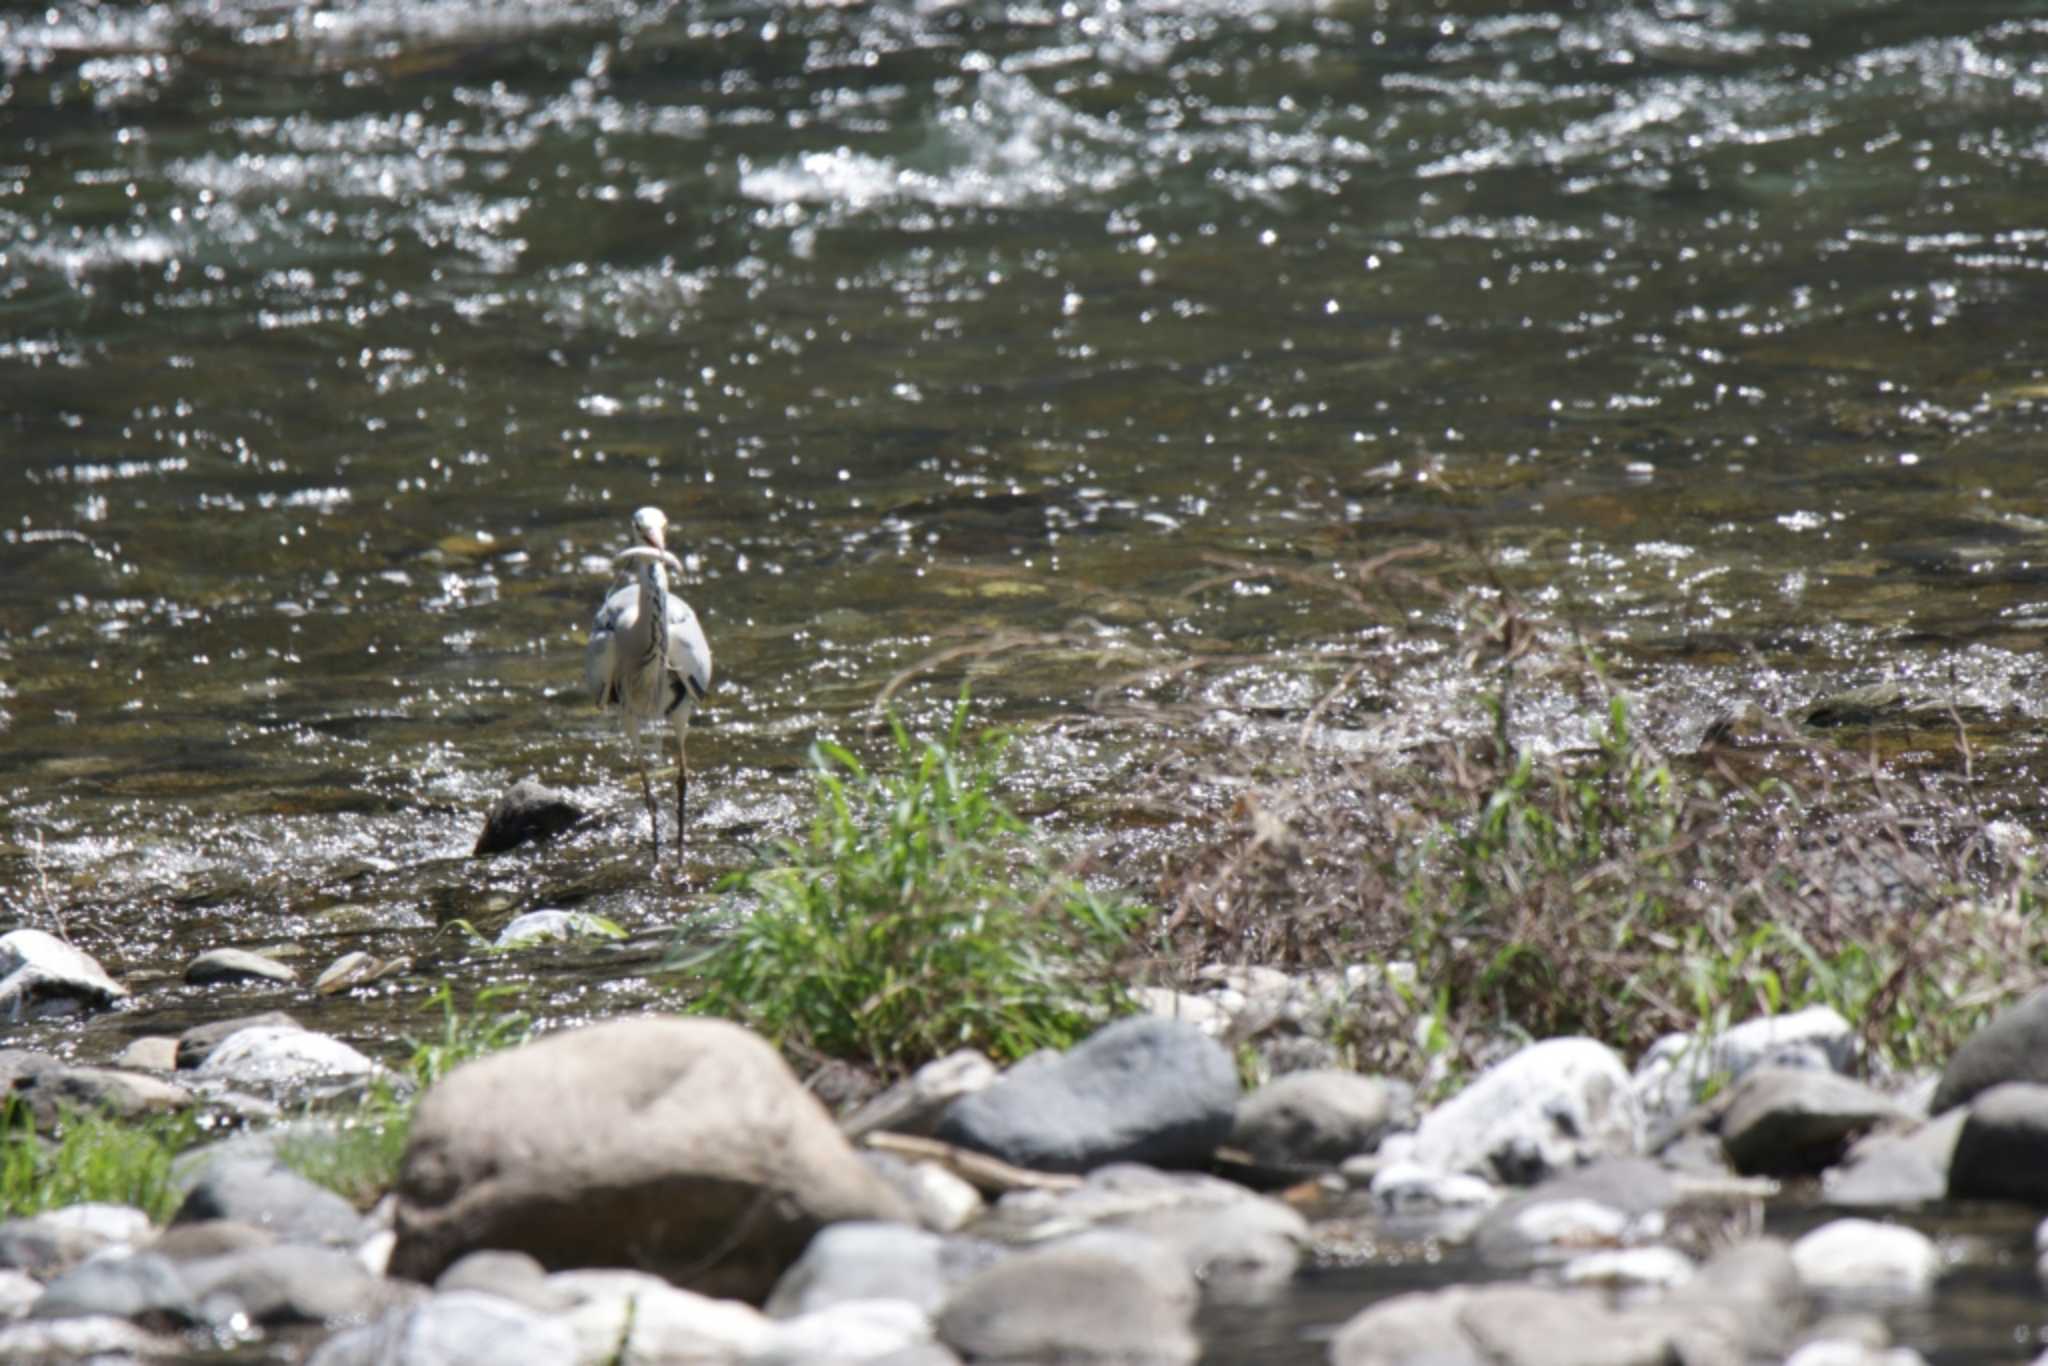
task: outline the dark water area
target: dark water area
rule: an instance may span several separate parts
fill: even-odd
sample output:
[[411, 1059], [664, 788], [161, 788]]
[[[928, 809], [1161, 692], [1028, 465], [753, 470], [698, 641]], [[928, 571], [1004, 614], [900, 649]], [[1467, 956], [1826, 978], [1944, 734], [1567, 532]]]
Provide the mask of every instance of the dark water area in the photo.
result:
[[[971, 678], [977, 718], [1018, 727], [1017, 804], [1082, 840], [1162, 747], [1221, 754], [1257, 726], [1298, 727], [1353, 651], [1396, 643], [1326, 598], [1216, 568], [1218, 555], [1318, 571], [1418, 541], [1491, 573], [1602, 648], [1678, 745], [1738, 701], [1787, 714], [1834, 690], [1885, 682], [1976, 719], [1989, 804], [2025, 826], [2041, 815], [2040, 650], [2048, 627], [2048, 214], [2048, 4], [926, 0], [817, 4], [57, 2], [0, 15], [0, 909], [23, 923], [58, 917], [142, 997], [134, 1011], [18, 1037], [94, 1060], [134, 1035], [221, 1011], [177, 979], [192, 952], [224, 943], [297, 950], [306, 975], [349, 947], [414, 959], [414, 975], [336, 1002], [257, 993], [383, 1052], [426, 1027], [434, 982], [522, 981], [548, 1024], [658, 1002], [661, 950], [716, 876], [801, 817], [812, 737], [854, 738], [885, 684], [913, 724], [932, 724]], [[581, 644], [632, 507], [668, 512], [722, 676], [693, 741], [695, 819], [684, 892], [648, 878], [631, 764], [580, 685]], [[1385, 703], [1346, 717], [1347, 744], [1390, 748], [1474, 723], [1470, 685], [1448, 653], [1419, 650], [1384, 675]], [[547, 853], [467, 859], [485, 805], [530, 772], [614, 814]], [[628, 951], [493, 959], [456, 930], [546, 904], [598, 909], [635, 933]], [[1570, 700], [1530, 699], [1529, 741], [1573, 744], [1590, 722]], [[1101, 720], [1104, 697], [1174, 703], [1172, 732]], [[1161, 852], [1201, 840], [1196, 816], [1157, 829]]]

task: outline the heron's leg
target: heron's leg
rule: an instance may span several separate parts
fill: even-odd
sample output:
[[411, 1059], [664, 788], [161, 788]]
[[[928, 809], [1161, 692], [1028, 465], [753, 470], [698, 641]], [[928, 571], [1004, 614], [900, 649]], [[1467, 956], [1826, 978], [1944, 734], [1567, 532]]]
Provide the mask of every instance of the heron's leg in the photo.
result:
[[688, 772], [685, 748], [685, 726], [677, 726], [676, 731], [678, 750], [678, 766], [676, 790], [677, 832], [676, 840], [677, 856], [681, 860], [685, 840], [684, 828]]
[[650, 837], [653, 859], [659, 861], [659, 823], [658, 810], [652, 788], [650, 768], [643, 754], [638, 757], [643, 789], [643, 795], [649, 815], [650, 823]]

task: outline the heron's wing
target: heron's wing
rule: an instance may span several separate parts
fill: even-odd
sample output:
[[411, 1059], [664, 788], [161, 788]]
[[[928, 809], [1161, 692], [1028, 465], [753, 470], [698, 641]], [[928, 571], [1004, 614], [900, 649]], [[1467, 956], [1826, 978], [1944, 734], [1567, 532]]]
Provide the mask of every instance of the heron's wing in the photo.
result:
[[[671, 595], [668, 600], [668, 662], [671, 673], [687, 692], [688, 700], [693, 704], [702, 701], [712, 687], [713, 663], [711, 648], [694, 612], [680, 597]], [[681, 699], [677, 698], [670, 706], [671, 712]]]
[[611, 591], [593, 621], [586, 650], [585, 669], [586, 685], [595, 702], [600, 706], [618, 703], [619, 660], [618, 643], [620, 637], [631, 628], [638, 615], [638, 585], [628, 584]]

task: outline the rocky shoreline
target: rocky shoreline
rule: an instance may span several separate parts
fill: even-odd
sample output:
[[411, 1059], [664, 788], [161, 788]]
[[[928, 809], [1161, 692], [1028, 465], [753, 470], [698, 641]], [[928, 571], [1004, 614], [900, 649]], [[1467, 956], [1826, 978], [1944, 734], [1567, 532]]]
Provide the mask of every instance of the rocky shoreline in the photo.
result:
[[[1109, 1023], [1065, 1054], [1033, 1056], [1003, 1072], [973, 1052], [942, 1058], [893, 1088], [828, 1109], [766, 1041], [733, 1023], [665, 1016], [623, 1018], [549, 1035], [457, 1067], [419, 1096], [396, 1189], [366, 1214], [280, 1160], [283, 1138], [383, 1073], [366, 1055], [278, 1015], [229, 1020], [133, 1047], [112, 1067], [80, 1067], [18, 1049], [4, 1055], [12, 1094], [44, 1128], [70, 1106], [134, 1116], [206, 1104], [235, 1110], [245, 1127], [182, 1163], [178, 1212], [161, 1228], [136, 1208], [84, 1204], [0, 1223], [0, 1360], [188, 1359], [265, 1350], [315, 1366], [650, 1362], [746, 1363], [1193, 1362], [1203, 1357], [1200, 1310], [1269, 1300], [1314, 1266], [1371, 1260], [1372, 1247], [1400, 1241], [1469, 1250], [1484, 1279], [1362, 1302], [1327, 1340], [1331, 1363], [1912, 1363], [1924, 1358], [1892, 1343], [1881, 1309], [1926, 1301], [1953, 1260], [1932, 1238], [1885, 1216], [1950, 1197], [2044, 1204], [2048, 1117], [2048, 993], [2014, 1004], [1959, 1050], [1940, 1075], [1871, 1083], [1854, 1029], [1827, 1008], [1754, 1019], [1710, 1039], [1668, 1037], [1631, 1065], [1593, 1039], [1555, 1038], [1522, 1046], [1425, 1108], [1408, 1082], [1332, 1068], [1315, 1022], [1380, 987], [1372, 969], [1312, 978], [1249, 968], [1211, 972], [1196, 992], [1144, 992], [1147, 1013]], [[106, 1006], [124, 991], [83, 954], [32, 929], [0, 937], [0, 993], [24, 1010], [45, 999]], [[1758, 1232], [1781, 1189], [1814, 1185], [1837, 1214], [1790, 1243]], [[1246, 1058], [1273, 1078], [1246, 1093], [1238, 1080]]]

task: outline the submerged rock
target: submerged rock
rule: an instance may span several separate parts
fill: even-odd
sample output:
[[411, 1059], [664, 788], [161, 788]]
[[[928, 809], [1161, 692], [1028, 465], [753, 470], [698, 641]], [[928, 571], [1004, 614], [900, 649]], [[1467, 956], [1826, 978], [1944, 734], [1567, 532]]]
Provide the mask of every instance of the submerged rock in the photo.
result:
[[589, 813], [563, 793], [542, 784], [530, 776], [515, 783], [491, 807], [472, 852], [472, 857], [493, 855], [532, 843], [544, 842], [582, 822]]
[[1195, 1026], [1158, 1017], [1138, 1016], [1109, 1024], [1063, 1055], [1026, 1059], [985, 1089], [951, 1103], [938, 1126], [937, 1137], [1024, 1167], [1053, 1172], [1082, 1172], [1114, 1162], [1139, 1162], [1164, 1167], [1203, 1165], [1230, 1133], [1240, 1090], [1229, 1052]]
[[1200, 1347], [1190, 1327], [1196, 1296], [1194, 1281], [1174, 1262], [1121, 1253], [1109, 1242], [1075, 1242], [1009, 1257], [963, 1283], [936, 1317], [937, 1338], [968, 1361], [1017, 1362], [1035, 1361], [1114, 1362], [1124, 1366], [1176, 1366], [1196, 1360]]
[[573, 1030], [465, 1064], [437, 1082], [418, 1103], [398, 1183], [393, 1274], [429, 1281], [463, 1253], [484, 1247], [526, 1251], [549, 1267], [632, 1266], [668, 1275], [685, 1288], [758, 1300], [822, 1226], [848, 1219], [910, 1220], [908, 1207], [859, 1159], [771, 1045], [739, 1026], [715, 1020], [644, 1016]]
[[223, 947], [207, 951], [194, 958], [185, 968], [184, 979], [189, 984], [214, 984], [265, 980], [281, 983], [297, 982], [298, 973], [288, 965], [261, 954], [234, 947]]

